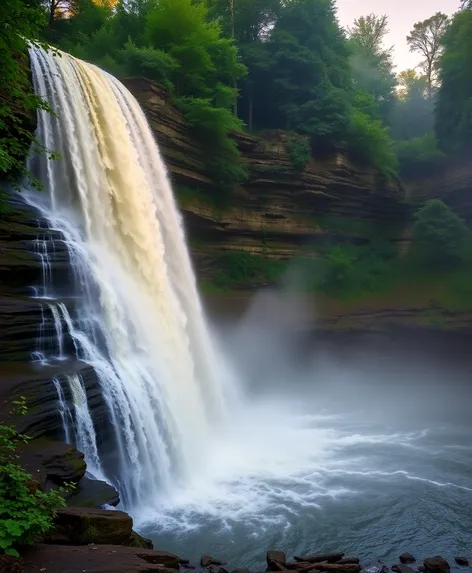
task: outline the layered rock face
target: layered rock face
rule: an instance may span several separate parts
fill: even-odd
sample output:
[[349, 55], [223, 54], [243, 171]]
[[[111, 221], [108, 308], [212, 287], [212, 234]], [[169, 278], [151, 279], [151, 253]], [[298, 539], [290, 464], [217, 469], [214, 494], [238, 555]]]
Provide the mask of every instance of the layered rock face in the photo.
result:
[[[340, 149], [320, 158], [311, 158], [305, 169], [297, 170], [293, 166], [285, 145], [287, 135], [278, 132], [255, 137], [244, 134], [234, 134], [249, 176], [243, 187], [232, 192], [230, 205], [220, 209], [205, 199], [205, 193], [212, 188], [212, 180], [205, 160], [204, 145], [190, 129], [183, 115], [168, 101], [165, 89], [145, 79], [132, 78], [123, 81], [143, 106], [158, 141], [182, 208], [199, 272], [204, 274], [211, 254], [225, 250], [249, 251], [276, 258], [290, 258], [302, 245], [315, 243], [327, 233], [322, 220], [325, 216], [352, 220], [377, 227], [380, 234], [390, 227], [395, 239], [402, 241], [402, 228], [408, 218], [409, 209], [405, 202], [405, 191], [399, 181], [381, 183], [372, 167], [354, 165]], [[190, 196], [180, 197], [179, 189], [183, 186], [196, 192]], [[363, 240], [362, 232], [350, 231], [354, 239]], [[198, 248], [203, 242], [205, 249]]]

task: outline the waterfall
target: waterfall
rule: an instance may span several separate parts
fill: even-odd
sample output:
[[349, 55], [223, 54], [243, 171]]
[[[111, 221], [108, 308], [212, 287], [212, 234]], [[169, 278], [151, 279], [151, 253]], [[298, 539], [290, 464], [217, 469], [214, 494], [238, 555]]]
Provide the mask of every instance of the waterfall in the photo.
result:
[[[69, 294], [75, 297], [74, 312], [68, 313], [66, 301], [51, 302], [55, 290], [41, 284], [41, 294], [48, 293], [48, 312], [52, 315], [58, 336], [63, 337], [63, 328], [71, 336], [77, 359], [92, 365], [99, 379], [101, 393], [108, 409], [116, 450], [106, 452], [118, 469], [109, 478], [119, 486], [121, 498], [127, 508], [148, 504], [160, 494], [165, 495], [174, 483], [183, 483], [195, 473], [211, 434], [225, 416], [224, 384], [218, 371], [215, 353], [206, 326], [186, 245], [182, 223], [158, 148], [143, 113], [134, 97], [117, 79], [98, 68], [62, 52], [58, 55], [33, 48], [30, 52], [35, 92], [49, 102], [56, 115], [40, 111], [36, 136], [45, 147], [62, 155], [52, 162], [43, 156], [29, 158], [29, 167], [45, 184], [45, 192], [27, 191], [26, 197], [65, 239], [73, 273]], [[101, 449], [97, 444], [83, 384], [79, 378], [69, 379], [69, 387], [82, 428], [82, 439], [88, 463], [101, 468]], [[44, 251], [38, 246], [48, 279], [51, 273]], [[59, 358], [64, 359], [64, 345], [58, 343]], [[55, 381], [60, 401], [64, 397]]]

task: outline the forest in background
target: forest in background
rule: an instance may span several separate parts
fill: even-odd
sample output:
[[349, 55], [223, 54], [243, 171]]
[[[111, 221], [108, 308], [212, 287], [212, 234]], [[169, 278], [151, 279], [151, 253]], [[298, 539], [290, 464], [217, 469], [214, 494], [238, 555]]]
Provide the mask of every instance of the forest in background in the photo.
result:
[[[303, 167], [311, 154], [343, 145], [355, 159], [375, 165], [383, 176], [408, 176], [438, 163], [448, 154], [459, 152], [470, 144], [472, 122], [469, 61], [471, 51], [472, 11], [469, 2], [451, 19], [439, 12], [422, 22], [413, 23], [406, 42], [418, 56], [417, 69], [395, 71], [391, 47], [384, 45], [389, 23], [387, 16], [371, 14], [359, 18], [344, 30], [337, 21], [335, 0], [5, 0], [0, 8], [0, 55], [6, 64], [0, 72], [2, 91], [0, 119], [6, 126], [18, 108], [28, 109], [46, 105], [30, 93], [22, 56], [27, 38], [50, 44], [120, 76], [140, 75], [165, 85], [174, 103], [182, 110], [204, 144], [216, 185], [223, 190], [237, 186], [247, 175], [234, 142], [228, 135], [235, 130], [259, 131], [279, 129], [293, 134], [291, 154], [298, 167]], [[4, 129], [0, 144], [0, 170], [9, 169], [12, 159], [23, 152]]]
[[[22, 113], [49, 107], [31, 92], [26, 55], [26, 39], [60, 48], [103, 68], [120, 77], [140, 75], [165, 85], [173, 102], [182, 110], [207, 153], [207, 161], [215, 182], [215, 193], [224, 194], [244, 181], [248, 174], [230, 132], [242, 129], [252, 133], [281, 129], [290, 134], [288, 150], [296, 169], [303, 169], [311, 156], [341, 147], [359, 161], [375, 165], [383, 177], [407, 177], [429, 172], [449, 155], [467, 154], [472, 146], [472, 5], [467, 1], [451, 20], [440, 12], [421, 22], [414, 23], [406, 40], [418, 59], [418, 68], [395, 72], [391, 47], [384, 46], [389, 23], [386, 16], [372, 14], [356, 19], [345, 31], [338, 25], [335, 0], [46, 0], [5, 0], [0, 7], [0, 56], [4, 64], [0, 72], [0, 171], [27, 177], [23, 161], [33, 139], [33, 152], [54, 154], [54, 150], [43, 150], [22, 118]], [[470, 295], [468, 270], [471, 266], [470, 232], [462, 220], [438, 200], [425, 206], [415, 217], [412, 257], [399, 265], [393, 246], [374, 238], [362, 249], [338, 240], [325, 246], [309, 272], [308, 288], [337, 294], [372, 292], [391, 284], [395, 274], [403, 276], [427, 268], [444, 275], [466, 270], [467, 277], [453, 278], [466, 299]], [[271, 281], [281, 270], [281, 266], [246, 253], [222, 254], [215, 285], [224, 289], [262, 277]]]

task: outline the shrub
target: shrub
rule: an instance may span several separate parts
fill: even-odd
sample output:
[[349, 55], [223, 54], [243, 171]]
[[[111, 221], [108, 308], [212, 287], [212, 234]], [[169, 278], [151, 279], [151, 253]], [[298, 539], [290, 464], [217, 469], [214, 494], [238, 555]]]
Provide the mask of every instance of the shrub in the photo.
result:
[[[12, 425], [0, 424], [0, 550], [9, 555], [18, 556], [18, 547], [33, 544], [37, 536], [45, 533], [52, 527], [57, 508], [65, 505], [61, 490], [46, 492], [41, 491], [30, 475], [18, 464], [15, 451], [20, 444], [28, 441], [28, 437], [18, 433]], [[25, 413], [24, 400], [14, 402], [20, 413]]]
[[436, 267], [456, 266], [464, 260], [468, 242], [471, 237], [471, 233], [464, 221], [439, 199], [434, 199], [427, 202], [416, 214], [413, 229], [413, 252], [427, 264]]
[[290, 157], [293, 167], [297, 170], [303, 170], [308, 162], [310, 158], [311, 154], [311, 150], [309, 142], [306, 138], [298, 136], [290, 136], [285, 142], [285, 146], [288, 153]]
[[395, 147], [400, 167], [400, 171], [403, 176], [413, 175], [417, 172], [423, 172], [428, 169], [438, 166], [447, 156], [437, 148], [437, 143], [434, 134], [430, 133], [425, 135], [407, 140], [399, 141], [395, 142]]
[[209, 99], [204, 98], [182, 97], [176, 102], [185, 114], [189, 122], [198, 134], [206, 151], [208, 159], [208, 164], [215, 182], [224, 190], [230, 190], [244, 181], [247, 177], [247, 172], [242, 162], [240, 153], [234, 141], [229, 136], [229, 132], [242, 129], [242, 122], [233, 115], [228, 108], [220, 107], [214, 107]]
[[392, 141], [389, 135], [388, 130], [380, 120], [372, 118], [364, 112], [354, 109], [351, 118], [351, 124], [348, 132], [348, 136], [347, 140], [350, 152], [352, 155], [360, 160], [370, 163], [374, 166], [383, 174], [388, 176], [392, 176], [396, 174], [398, 170], [398, 162], [394, 150]]

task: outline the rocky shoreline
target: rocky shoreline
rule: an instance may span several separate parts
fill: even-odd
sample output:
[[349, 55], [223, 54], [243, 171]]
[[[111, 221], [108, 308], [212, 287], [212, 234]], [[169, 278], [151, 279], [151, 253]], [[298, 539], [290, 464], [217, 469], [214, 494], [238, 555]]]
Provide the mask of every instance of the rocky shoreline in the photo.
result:
[[[119, 511], [80, 509], [64, 509], [59, 512], [55, 531], [45, 540], [26, 551], [20, 560], [0, 556], [0, 573], [150, 573], [158, 571], [162, 573], [249, 573], [263, 573], [244, 569], [226, 569], [226, 563], [205, 554], [197, 565], [169, 552], [154, 549], [151, 542], [142, 538], [131, 530], [132, 520], [126, 513]], [[267, 567], [264, 572], [289, 571], [301, 573], [451, 573], [451, 570], [464, 571], [470, 570], [469, 557], [457, 556], [452, 565], [441, 556], [433, 556], [418, 562], [410, 553], [400, 554], [397, 565], [387, 566], [381, 560], [375, 563], [362, 561], [359, 557], [346, 557], [343, 552], [318, 553], [293, 557], [290, 562], [285, 552], [277, 550], [268, 550], [266, 556]]]

